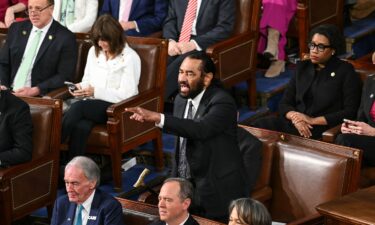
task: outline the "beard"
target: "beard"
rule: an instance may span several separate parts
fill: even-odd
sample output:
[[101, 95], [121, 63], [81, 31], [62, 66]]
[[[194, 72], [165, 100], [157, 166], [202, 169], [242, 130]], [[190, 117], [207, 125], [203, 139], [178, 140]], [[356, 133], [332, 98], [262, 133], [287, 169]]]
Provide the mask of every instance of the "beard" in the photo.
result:
[[179, 93], [182, 98], [189, 99], [193, 99], [200, 93], [204, 90], [204, 84], [203, 79], [199, 80], [194, 87], [191, 87], [187, 81], [183, 81], [179, 82], [179, 86], [184, 85], [189, 88], [189, 92], [187, 93], [186, 94], [181, 92], [181, 88], [179, 89]]

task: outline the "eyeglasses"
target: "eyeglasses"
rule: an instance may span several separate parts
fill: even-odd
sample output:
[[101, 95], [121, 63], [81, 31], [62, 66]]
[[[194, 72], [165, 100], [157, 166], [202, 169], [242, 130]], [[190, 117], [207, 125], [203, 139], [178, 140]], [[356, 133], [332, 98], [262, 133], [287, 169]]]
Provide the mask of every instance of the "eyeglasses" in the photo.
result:
[[323, 52], [326, 48], [331, 48], [331, 45], [316, 44], [314, 43], [308, 43], [308, 47], [310, 50], [314, 50], [316, 47], [319, 52]]
[[34, 9], [30, 8], [26, 9], [25, 11], [26, 15], [31, 15], [33, 13], [36, 15], [38, 15], [43, 11], [53, 5], [54, 4], [50, 4], [45, 7], [40, 9], [39, 7], [35, 7]]

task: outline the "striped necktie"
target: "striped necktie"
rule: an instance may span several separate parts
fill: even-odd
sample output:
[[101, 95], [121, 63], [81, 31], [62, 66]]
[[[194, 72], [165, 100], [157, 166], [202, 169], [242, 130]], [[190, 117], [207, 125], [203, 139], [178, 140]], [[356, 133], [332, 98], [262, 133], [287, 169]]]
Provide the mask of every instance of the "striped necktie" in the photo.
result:
[[32, 64], [33, 60], [37, 53], [37, 49], [39, 44], [42, 32], [41, 30], [35, 30], [36, 34], [33, 39], [30, 43], [30, 45], [25, 55], [24, 56], [16, 75], [15, 78], [13, 89], [16, 90], [25, 86], [27, 78], [27, 76], [32, 68]]
[[179, 38], [179, 42], [189, 42], [191, 37], [191, 33], [194, 19], [196, 18], [197, 4], [197, 0], [189, 0], [187, 8], [185, 14], [183, 23], [180, 34]]

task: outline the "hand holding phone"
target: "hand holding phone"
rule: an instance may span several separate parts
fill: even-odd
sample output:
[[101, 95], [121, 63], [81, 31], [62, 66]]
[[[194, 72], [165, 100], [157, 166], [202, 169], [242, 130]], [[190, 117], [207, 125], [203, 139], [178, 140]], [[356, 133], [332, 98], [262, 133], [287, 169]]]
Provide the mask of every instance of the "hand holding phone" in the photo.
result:
[[65, 81], [64, 84], [67, 85], [67, 86], [69, 90], [69, 91], [73, 92], [78, 89], [75, 84], [71, 82]]

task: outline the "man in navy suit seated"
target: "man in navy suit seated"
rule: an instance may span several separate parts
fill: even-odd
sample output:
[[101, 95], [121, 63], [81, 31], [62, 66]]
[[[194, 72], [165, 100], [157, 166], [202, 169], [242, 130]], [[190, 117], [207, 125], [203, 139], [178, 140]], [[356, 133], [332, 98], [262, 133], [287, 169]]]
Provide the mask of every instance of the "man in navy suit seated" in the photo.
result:
[[74, 225], [110, 225], [122, 225], [123, 223], [122, 208], [120, 203], [109, 194], [102, 192], [98, 189], [100, 178], [100, 172], [99, 168], [94, 161], [89, 158], [83, 156], [79, 156], [74, 158], [66, 165], [64, 178], [67, 194], [58, 198], [55, 203], [51, 223], [51, 225], [73, 224]]

